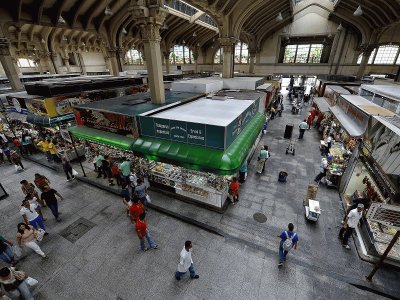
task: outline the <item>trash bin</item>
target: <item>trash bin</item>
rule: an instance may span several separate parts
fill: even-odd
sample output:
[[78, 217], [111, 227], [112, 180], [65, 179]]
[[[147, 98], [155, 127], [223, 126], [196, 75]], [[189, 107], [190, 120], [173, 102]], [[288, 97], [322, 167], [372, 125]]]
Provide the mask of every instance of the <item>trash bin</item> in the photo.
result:
[[283, 171], [281, 171], [280, 173], [279, 171], [278, 180], [280, 182], [286, 182], [287, 180], [288, 173]]
[[285, 130], [284, 134], [284, 138], [289, 139], [291, 139], [294, 126], [294, 124], [287, 124]]

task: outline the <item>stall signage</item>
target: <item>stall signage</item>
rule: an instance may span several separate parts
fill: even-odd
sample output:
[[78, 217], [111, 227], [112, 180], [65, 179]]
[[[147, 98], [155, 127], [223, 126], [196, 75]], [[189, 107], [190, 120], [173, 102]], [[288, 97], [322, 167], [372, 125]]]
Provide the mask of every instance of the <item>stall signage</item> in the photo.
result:
[[358, 124], [360, 123], [365, 126], [367, 125], [368, 120], [368, 116], [365, 114], [355, 106], [351, 104], [346, 100], [340, 97], [339, 98], [337, 102], [337, 103], [341, 110]]
[[203, 146], [211, 148], [224, 149], [224, 127], [173, 120], [141, 116], [139, 117], [140, 125], [141, 135], [160, 138], [178, 142]]

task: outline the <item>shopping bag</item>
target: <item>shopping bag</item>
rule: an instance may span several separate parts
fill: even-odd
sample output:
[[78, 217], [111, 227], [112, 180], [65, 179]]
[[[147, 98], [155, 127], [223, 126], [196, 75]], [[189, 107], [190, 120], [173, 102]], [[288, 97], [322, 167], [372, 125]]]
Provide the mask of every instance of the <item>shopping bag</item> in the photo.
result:
[[25, 280], [25, 281], [29, 287], [33, 287], [37, 285], [38, 283], [39, 282], [35, 279], [31, 277], [27, 277]]
[[15, 256], [20, 257], [22, 254], [22, 250], [18, 245], [14, 245], [13, 247], [12, 245], [12, 250]]
[[73, 176], [77, 176], [79, 173], [74, 169], [72, 169], [72, 174]]
[[151, 203], [151, 200], [149, 195], [146, 195], [146, 199], [148, 203]]
[[40, 228], [40, 230], [39, 228], [36, 232], [36, 240], [38, 241], [42, 241], [43, 237], [45, 233], [45, 232], [44, 230]]

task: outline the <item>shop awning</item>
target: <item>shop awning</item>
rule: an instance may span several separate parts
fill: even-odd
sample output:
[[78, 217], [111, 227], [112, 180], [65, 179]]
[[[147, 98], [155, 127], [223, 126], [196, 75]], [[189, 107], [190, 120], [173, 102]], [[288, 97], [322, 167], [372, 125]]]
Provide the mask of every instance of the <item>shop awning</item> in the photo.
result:
[[16, 112], [11, 112], [7, 113], [7, 116], [8, 120], [18, 120], [22, 122], [26, 122], [27, 120], [27, 115], [25, 114], [20, 113]]
[[148, 137], [142, 137], [136, 140], [131, 148], [135, 153], [152, 160], [161, 160], [182, 166], [186, 168], [195, 170], [210, 171], [222, 175], [228, 175], [237, 173], [242, 163], [251, 149], [265, 122], [265, 116], [258, 112], [252, 120], [230, 146], [229, 148], [224, 151], [186, 144], [179, 143]]
[[89, 128], [82, 126], [75, 126], [77, 127], [72, 127], [68, 129], [71, 134], [76, 137], [80, 138], [94, 142], [107, 145], [125, 150], [130, 150], [135, 140], [131, 138], [126, 137], [116, 134], [95, 129]]
[[52, 118], [45, 116], [36, 115], [31, 113], [28, 113], [26, 121], [29, 123], [33, 124], [42, 125], [46, 127], [50, 127], [55, 126], [60, 124], [64, 124], [69, 122], [75, 120], [75, 118], [73, 114], [69, 114]]
[[330, 105], [329, 104], [324, 97], [315, 97], [314, 96], [313, 101], [317, 106], [318, 108], [322, 113], [330, 111], [329, 110]]
[[363, 136], [365, 132], [366, 128], [360, 125], [355, 121], [348, 116], [345, 112], [336, 106], [334, 107], [329, 107], [330, 110], [338, 121], [344, 130], [352, 137], [358, 138]]

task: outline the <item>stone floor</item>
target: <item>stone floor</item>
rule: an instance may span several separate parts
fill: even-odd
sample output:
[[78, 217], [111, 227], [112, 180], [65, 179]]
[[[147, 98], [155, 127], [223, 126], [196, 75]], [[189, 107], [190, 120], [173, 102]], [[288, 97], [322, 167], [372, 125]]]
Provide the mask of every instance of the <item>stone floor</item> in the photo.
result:
[[[305, 133], [305, 139], [296, 145], [296, 156], [285, 155], [287, 140], [282, 139], [285, 125], [290, 122], [297, 126], [302, 117], [286, 113], [271, 122], [269, 130], [262, 142], [270, 146], [271, 156], [264, 175], [260, 176], [255, 175], [255, 159], [250, 163], [248, 180], [241, 188], [241, 198], [238, 205], [229, 207], [223, 215], [185, 203], [155, 192], [151, 193], [154, 209], [150, 210], [148, 218], [150, 231], [160, 248], [143, 253], [139, 251], [139, 243], [132, 226], [127, 218], [121, 201], [118, 196], [77, 180], [66, 183], [64, 175], [29, 161], [24, 161], [27, 170], [17, 174], [13, 166], [0, 165], [0, 181], [11, 196], [0, 201], [0, 234], [15, 241], [16, 225], [22, 220], [18, 213], [22, 195], [18, 182], [24, 178], [32, 180], [35, 172], [44, 173], [52, 182], [52, 186], [66, 198], [60, 205], [62, 222], [56, 223], [48, 209], [44, 209], [50, 234], [40, 245], [50, 258], [44, 261], [29, 249], [25, 251], [18, 267], [40, 281], [35, 291], [38, 299], [248, 299], [361, 299], [384, 299], [373, 291], [396, 298], [400, 293], [399, 272], [385, 267], [376, 272], [372, 285], [362, 279], [371, 270], [372, 265], [359, 259], [352, 240], [350, 252], [342, 248], [337, 238], [342, 211], [337, 191], [320, 187], [318, 194], [323, 212], [317, 224], [310, 224], [304, 221], [302, 202], [308, 184], [318, 171], [320, 157], [318, 150], [318, 134], [313, 129]], [[287, 264], [281, 269], [277, 268], [277, 246], [279, 241], [276, 237], [290, 222], [294, 223], [300, 239], [298, 250], [290, 253]], [[194, 242], [193, 257], [200, 279], [193, 281], [186, 277], [178, 283], [173, 276], [183, 244], [188, 238]], [[74, 242], [63, 237], [66, 228], [82, 218], [95, 226]], [[284, 184], [277, 183], [277, 176], [280, 169], [289, 172], [288, 182]], [[252, 218], [256, 212], [263, 212], [267, 217], [267, 223], [258, 223]]]

